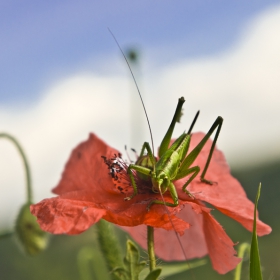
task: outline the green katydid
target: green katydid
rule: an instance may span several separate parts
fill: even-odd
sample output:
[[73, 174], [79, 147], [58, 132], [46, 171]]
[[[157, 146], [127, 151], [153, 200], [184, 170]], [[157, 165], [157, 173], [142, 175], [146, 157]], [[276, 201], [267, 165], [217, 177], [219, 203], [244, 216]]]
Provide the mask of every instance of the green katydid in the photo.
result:
[[[143, 146], [139, 157], [135, 164], [130, 164], [128, 168], [128, 173], [130, 177], [132, 185], [134, 191], [132, 195], [126, 198], [126, 200], [132, 199], [137, 193], [137, 186], [132, 171], [133, 170], [137, 171], [138, 176], [145, 180], [152, 180], [153, 192], [158, 192], [162, 194], [169, 190], [173, 203], [166, 202], [161, 200], [154, 200], [147, 207], [148, 211], [152, 204], [163, 204], [167, 206], [174, 207], [178, 206], [178, 197], [176, 189], [172, 182], [190, 175], [192, 176], [185, 182], [182, 188], [190, 197], [193, 197], [191, 193], [187, 190], [187, 187], [198, 174], [200, 170], [199, 166], [190, 167], [199, 154], [206, 142], [217, 127], [217, 129], [206, 164], [201, 174], [201, 181], [211, 185], [213, 183], [205, 178], [205, 175], [208, 168], [223, 121], [222, 117], [218, 117], [213, 124], [208, 132], [196, 147], [188, 154], [188, 152], [191, 136], [192, 129], [197, 119], [199, 112], [196, 115], [192, 123], [188, 132], [184, 132], [180, 137], [175, 140], [173, 144], [169, 147], [172, 135], [176, 122], [178, 121], [181, 114], [182, 106], [185, 101], [183, 97], [179, 98], [177, 107], [173, 118], [168, 130], [161, 143], [159, 150], [159, 160], [157, 161], [148, 142], [145, 142]], [[144, 155], [146, 149], [147, 155]]]
[[[147, 208], [148, 211], [152, 204], [162, 204], [166, 206], [175, 207], [179, 205], [177, 192], [173, 182], [189, 175], [192, 175], [190, 177], [183, 186], [183, 191], [186, 192], [190, 197], [194, 197], [187, 189], [187, 187], [198, 174], [200, 170], [199, 166], [190, 167], [191, 166], [212, 134], [217, 128], [211, 148], [204, 168], [201, 174], [201, 181], [208, 184], [212, 184], [210, 180], [205, 179], [205, 175], [210, 163], [211, 159], [223, 122], [223, 118], [219, 116], [215, 121], [207, 133], [197, 146], [187, 155], [190, 142], [192, 129], [197, 119], [199, 112], [196, 115], [187, 133], [184, 132], [180, 137], [176, 139], [174, 143], [169, 147], [173, 131], [176, 123], [180, 118], [183, 104], [185, 101], [183, 97], [179, 98], [177, 107], [171, 123], [161, 143], [159, 150], [159, 158], [158, 162], [154, 154], [154, 146], [150, 123], [142, 97], [135, 78], [129, 63], [119, 44], [111, 30], [109, 28], [109, 31], [117, 44], [127, 64], [137, 89], [147, 120], [151, 138], [152, 149], [148, 142], [145, 142], [142, 148], [140, 155], [135, 164], [130, 164], [127, 171], [130, 178], [133, 189], [133, 194], [130, 196], [125, 198], [125, 200], [131, 200], [137, 193], [137, 187], [132, 170], [136, 171], [138, 176], [143, 179], [152, 181], [152, 190], [155, 192], [159, 192], [162, 196], [168, 189], [173, 200], [173, 203], [166, 202], [163, 200], [157, 200], [151, 201]], [[147, 155], [144, 155], [146, 149]]]

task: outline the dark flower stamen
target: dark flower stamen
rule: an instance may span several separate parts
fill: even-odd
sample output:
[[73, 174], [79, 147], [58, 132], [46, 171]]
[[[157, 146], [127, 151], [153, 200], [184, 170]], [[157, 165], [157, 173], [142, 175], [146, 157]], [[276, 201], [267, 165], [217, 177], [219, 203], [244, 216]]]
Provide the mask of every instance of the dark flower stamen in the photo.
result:
[[[106, 156], [101, 156], [103, 159], [109, 170], [109, 174], [112, 178], [115, 187], [123, 194], [127, 195], [132, 193], [133, 191], [132, 184], [127, 172], [128, 168], [129, 165], [123, 160], [121, 154], [119, 153], [113, 155], [115, 156], [109, 159], [108, 160]], [[147, 181], [148, 180], [143, 180], [140, 178], [135, 170], [131, 170], [133, 174], [137, 187], [139, 195], [141, 192], [142, 194], [147, 193], [152, 193], [152, 183]]]
[[132, 191], [132, 188], [130, 180], [127, 174], [127, 168], [128, 166], [122, 158], [120, 153], [116, 154], [114, 154], [114, 157], [107, 159], [107, 157], [105, 156], [101, 156], [103, 159], [109, 170], [109, 173], [108, 173], [111, 177], [114, 185], [121, 193], [126, 195]]

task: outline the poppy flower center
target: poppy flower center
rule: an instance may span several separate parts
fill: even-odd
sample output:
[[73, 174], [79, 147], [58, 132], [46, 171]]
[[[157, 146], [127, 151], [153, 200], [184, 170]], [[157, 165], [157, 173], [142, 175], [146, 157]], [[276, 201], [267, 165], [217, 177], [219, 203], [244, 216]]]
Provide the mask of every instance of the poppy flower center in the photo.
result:
[[[114, 154], [113, 158], [108, 158], [104, 156], [100, 156], [103, 158], [105, 164], [106, 164], [109, 171], [108, 174], [112, 179], [112, 181], [115, 187], [123, 194], [128, 195], [132, 194], [133, 190], [132, 184], [129, 176], [127, 172], [129, 165], [128, 163], [123, 160], [121, 155], [120, 153], [118, 154]], [[148, 181], [143, 179], [139, 177], [136, 171], [132, 169], [132, 172], [137, 188], [139, 194], [152, 193], [153, 193], [152, 188], [152, 184], [151, 180]]]

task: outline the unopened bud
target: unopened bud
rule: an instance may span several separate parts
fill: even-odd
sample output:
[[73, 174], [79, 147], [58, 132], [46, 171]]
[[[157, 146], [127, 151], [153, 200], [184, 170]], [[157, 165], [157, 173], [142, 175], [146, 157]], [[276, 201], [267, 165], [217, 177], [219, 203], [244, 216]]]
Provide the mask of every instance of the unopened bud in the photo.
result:
[[48, 234], [41, 229], [36, 221], [36, 217], [31, 214], [29, 209], [30, 205], [29, 202], [22, 207], [20, 211], [16, 222], [15, 231], [20, 244], [23, 247], [24, 251], [30, 255], [35, 255], [39, 253], [45, 249], [48, 243]]

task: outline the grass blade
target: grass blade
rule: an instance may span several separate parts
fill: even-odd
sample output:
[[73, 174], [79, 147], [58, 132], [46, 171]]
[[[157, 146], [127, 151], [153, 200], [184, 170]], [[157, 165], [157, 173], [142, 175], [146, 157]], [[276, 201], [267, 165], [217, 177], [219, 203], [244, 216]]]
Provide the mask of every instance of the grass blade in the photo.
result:
[[260, 260], [259, 253], [257, 236], [256, 225], [257, 208], [258, 202], [260, 195], [261, 188], [261, 184], [260, 183], [258, 190], [255, 201], [254, 218], [253, 230], [252, 237], [251, 247], [250, 258], [250, 280], [261, 280], [263, 279], [262, 276]]

